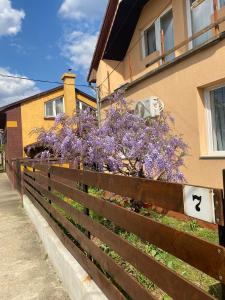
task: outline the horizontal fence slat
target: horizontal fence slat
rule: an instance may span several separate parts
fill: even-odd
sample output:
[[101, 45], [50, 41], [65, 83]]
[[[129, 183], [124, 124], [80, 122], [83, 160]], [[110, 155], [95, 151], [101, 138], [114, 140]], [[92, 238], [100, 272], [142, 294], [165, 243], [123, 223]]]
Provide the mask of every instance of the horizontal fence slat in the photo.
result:
[[83, 205], [83, 206], [93, 210], [126, 230], [135, 234], [144, 240], [149, 242], [179, 258], [202, 271], [218, 280], [222, 277], [225, 283], [225, 270], [224, 266], [225, 260], [225, 251], [224, 247], [216, 245], [181, 231], [175, 229], [146, 217], [137, 214], [117, 205], [80, 191], [74, 188], [51, 179], [51, 188], [58, 191]]
[[[122, 196], [129, 197], [135, 200], [162, 208], [166, 211], [175, 211], [184, 214], [183, 195], [183, 189], [184, 185], [180, 184], [164, 182], [139, 178], [101, 173], [97, 172], [93, 172], [74, 169], [69, 169], [61, 167], [41, 165], [35, 165], [35, 167], [44, 172], [50, 172], [52, 175], [60, 177], [65, 182], [68, 180], [75, 181], [109, 191], [118, 194]], [[222, 226], [225, 224], [223, 210], [223, 191], [220, 189], [213, 189], [214, 195], [215, 217], [217, 224]]]
[[46, 175], [41, 173], [42, 172], [32, 172], [27, 170], [25, 171], [24, 172], [24, 177], [26, 178], [28, 177], [32, 179], [32, 180], [37, 182], [45, 187], [49, 187], [47, 186], [51, 183], [50, 182], [49, 178]]
[[26, 188], [35, 196], [44, 208], [50, 212], [52, 217], [57, 221], [78, 241], [82, 248], [90, 254], [93, 258], [97, 260], [100, 265], [111, 275], [112, 275], [115, 281], [130, 295], [132, 295], [132, 299], [136, 300], [143, 299], [155, 299], [150, 293], [131, 276], [120, 266], [115, 263], [115, 261], [106, 254], [96, 245], [89, 239], [78, 229], [53, 207], [42, 198], [40, 194], [39, 194], [26, 184]]
[[79, 248], [74, 245], [74, 244], [66, 234], [64, 234], [60, 228], [54, 221], [30, 192], [26, 189], [26, 194], [35, 206], [41, 213], [43, 217], [47, 220], [49, 224], [63, 244], [69, 251], [72, 255], [89, 274], [95, 282], [108, 298], [108, 299], [113, 300], [117, 299], [120, 300], [124, 300], [126, 299], [122, 293], [116, 288], [90, 260]]
[[210, 296], [168, 268], [151, 257], [145, 254], [131, 245], [127, 242], [106, 228], [102, 225], [95, 222], [75, 209], [70, 205], [51, 193], [35, 183], [37, 187], [44, 195], [61, 208], [76, 221], [109, 246], [121, 256], [166, 292], [175, 299], [212, 299]]
[[44, 172], [48, 172], [49, 169], [51, 165], [49, 164], [40, 164], [33, 162], [29, 162], [24, 164], [26, 166], [32, 167], [40, 171]]
[[59, 167], [51, 167], [51, 174], [55, 176], [66, 178], [70, 180], [76, 181], [108, 191], [118, 194], [122, 196], [129, 197], [138, 201], [146, 202], [155, 205], [172, 210], [184, 213], [183, 203], [181, 200], [183, 196], [183, 192], [182, 185], [178, 184], [169, 184], [165, 182], [153, 181], [145, 179], [132, 177], [108, 174], [102, 173], [71, 169], [67, 170]]
[[[87, 185], [92, 186], [127, 197], [129, 197], [137, 201], [161, 207], [167, 211], [172, 210], [180, 213], [184, 213], [183, 194], [183, 189], [184, 185], [175, 183], [171, 183], [146, 179], [140, 178], [117, 175], [73, 169], [68, 169], [60, 167], [52, 166], [50, 170], [51, 174], [62, 178], [80, 182]], [[214, 202], [219, 204], [215, 206], [215, 212], [218, 225], [224, 225], [223, 205], [222, 190], [220, 189], [213, 189], [214, 193]]]

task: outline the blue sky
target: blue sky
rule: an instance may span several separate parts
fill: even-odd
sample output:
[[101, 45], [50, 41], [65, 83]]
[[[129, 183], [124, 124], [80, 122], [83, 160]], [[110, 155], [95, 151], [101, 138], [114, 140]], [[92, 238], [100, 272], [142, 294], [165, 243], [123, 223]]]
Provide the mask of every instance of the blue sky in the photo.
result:
[[[0, 74], [12, 75], [54, 81], [60, 81], [61, 76], [68, 68], [72, 68], [77, 75], [77, 85], [86, 83], [87, 72], [100, 29], [100, 27], [108, 0], [98, 0], [98, 6], [94, 0], [0, 0]], [[52, 88], [57, 85], [47, 84], [43, 84], [35, 82], [15, 79], [4, 78], [0, 76], [0, 106], [1, 106], [44, 90]], [[84, 89], [90, 93], [92, 90]]]

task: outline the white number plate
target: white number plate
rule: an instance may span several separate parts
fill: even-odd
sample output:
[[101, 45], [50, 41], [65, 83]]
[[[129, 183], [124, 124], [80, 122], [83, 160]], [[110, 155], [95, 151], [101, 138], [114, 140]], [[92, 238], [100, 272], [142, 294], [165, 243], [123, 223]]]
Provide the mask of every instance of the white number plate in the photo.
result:
[[215, 219], [214, 198], [213, 190], [211, 189], [197, 187], [185, 185], [183, 190], [184, 208], [184, 213], [189, 216], [202, 220], [212, 223], [216, 223]]

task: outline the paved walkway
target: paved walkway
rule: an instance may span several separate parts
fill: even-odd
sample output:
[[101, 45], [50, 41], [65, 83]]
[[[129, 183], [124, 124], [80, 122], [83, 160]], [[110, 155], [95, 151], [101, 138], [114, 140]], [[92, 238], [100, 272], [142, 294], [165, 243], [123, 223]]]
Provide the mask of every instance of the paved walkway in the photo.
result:
[[39, 300], [68, 300], [69, 298], [63, 288], [52, 266], [49, 261], [36, 232], [34, 227], [25, 213], [21, 205], [21, 201], [19, 196], [15, 190], [13, 190], [5, 174], [0, 174], [0, 300], [28, 300], [32, 299]]

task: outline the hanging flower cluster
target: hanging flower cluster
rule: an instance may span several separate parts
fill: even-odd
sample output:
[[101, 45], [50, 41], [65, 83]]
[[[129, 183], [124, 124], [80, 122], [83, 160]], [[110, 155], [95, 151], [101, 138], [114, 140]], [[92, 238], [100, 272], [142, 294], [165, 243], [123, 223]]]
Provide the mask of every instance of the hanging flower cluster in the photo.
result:
[[184, 177], [180, 169], [184, 164], [184, 156], [186, 155], [188, 148], [181, 137], [173, 133], [173, 119], [167, 114], [163, 113], [158, 117], [145, 120], [135, 114], [128, 107], [125, 99], [118, 92], [112, 99], [112, 106], [108, 111], [104, 121], [98, 126], [96, 115], [87, 109], [70, 117], [63, 114], [56, 117], [55, 124], [51, 129], [47, 131], [43, 129], [39, 130], [38, 141], [42, 143], [47, 147], [52, 149], [48, 152], [43, 152], [42, 157], [45, 158], [53, 153], [56, 158], [73, 161], [76, 166], [81, 162], [91, 169], [93, 168], [99, 171], [106, 171], [118, 174], [143, 177], [158, 180], [163, 180], [173, 182], [184, 182]]

